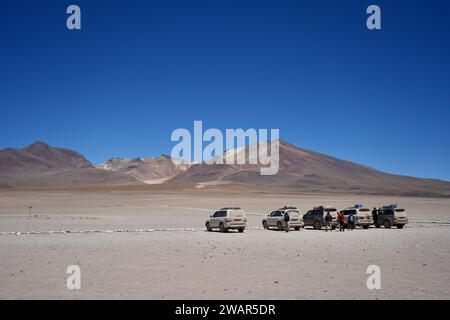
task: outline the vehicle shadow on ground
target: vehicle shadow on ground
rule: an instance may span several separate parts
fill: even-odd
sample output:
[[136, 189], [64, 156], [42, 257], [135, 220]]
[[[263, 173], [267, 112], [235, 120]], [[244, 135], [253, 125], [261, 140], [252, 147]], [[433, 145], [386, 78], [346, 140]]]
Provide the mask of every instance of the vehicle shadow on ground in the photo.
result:
[[[242, 233], [237, 230], [229, 230], [225, 232], [223, 232], [219, 230], [209, 230], [209, 231], [205, 229], [202, 231], [209, 233], [222, 233], [224, 234], [229, 233], [235, 234], [239, 234]], [[246, 232], [241, 232], [244, 233]]]
[[[269, 228], [271, 229], [264, 229], [264, 231], [280, 232], [287, 232], [283, 229]], [[304, 229], [296, 230], [292, 229], [288, 232], [301, 232], [302, 230], [306, 230]]]

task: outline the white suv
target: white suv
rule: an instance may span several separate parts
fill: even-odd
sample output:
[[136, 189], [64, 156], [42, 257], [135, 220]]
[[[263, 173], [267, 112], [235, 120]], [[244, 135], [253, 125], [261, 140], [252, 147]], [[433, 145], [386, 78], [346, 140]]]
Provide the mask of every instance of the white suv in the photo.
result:
[[286, 212], [289, 214], [290, 221], [289, 222], [289, 227], [297, 231], [304, 227], [303, 218], [299, 211], [296, 207], [292, 206], [286, 206], [274, 211], [266, 216], [262, 222], [264, 229], [268, 229], [274, 227], [280, 230], [284, 230], [286, 226], [286, 222], [284, 220], [284, 216]]
[[205, 225], [207, 230], [210, 231], [215, 228], [218, 228], [222, 232], [227, 232], [231, 229], [237, 229], [241, 234], [245, 230], [247, 222], [247, 218], [245, 212], [241, 208], [233, 207], [228, 208], [223, 208], [217, 211], [212, 215], [211, 215], [209, 220], [206, 221]]
[[348, 225], [348, 219], [350, 215], [354, 215], [354, 220], [355, 226], [359, 226], [365, 229], [368, 229], [369, 227], [373, 222], [371, 211], [369, 208], [366, 208], [361, 205], [355, 205], [354, 207], [350, 207], [340, 211], [344, 213], [344, 221], [345, 225]]

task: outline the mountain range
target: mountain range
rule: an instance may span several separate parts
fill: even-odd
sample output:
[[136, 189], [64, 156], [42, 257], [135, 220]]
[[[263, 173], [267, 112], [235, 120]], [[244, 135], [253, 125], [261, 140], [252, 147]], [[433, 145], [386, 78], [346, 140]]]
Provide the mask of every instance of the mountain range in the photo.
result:
[[22, 149], [8, 148], [0, 150], [0, 188], [6, 189], [37, 188], [64, 188], [94, 186], [104, 185], [117, 186], [135, 185], [138, 181], [130, 176], [114, 172], [110, 172], [103, 170], [97, 168], [83, 156], [76, 151], [60, 148], [51, 147], [45, 143], [39, 141], [31, 145]]
[[[284, 141], [280, 141], [280, 169], [277, 175], [269, 176], [260, 176], [260, 165], [242, 165], [191, 163], [174, 164], [170, 156], [164, 155], [154, 158], [114, 158], [95, 166], [78, 152], [61, 148], [51, 147], [43, 142], [37, 142], [23, 149], [6, 148], [0, 151], [0, 189], [53, 188], [114, 187], [126, 188], [138, 186], [144, 188], [149, 184], [158, 185], [165, 189], [178, 186], [189, 189], [237, 189], [252, 192], [270, 192], [274, 193], [287, 192], [378, 194], [414, 196], [450, 197], [450, 182], [436, 179], [426, 179], [390, 174], [365, 166], [297, 147]], [[242, 148], [231, 153], [248, 152], [248, 148]], [[229, 150], [223, 157], [231, 155]]]

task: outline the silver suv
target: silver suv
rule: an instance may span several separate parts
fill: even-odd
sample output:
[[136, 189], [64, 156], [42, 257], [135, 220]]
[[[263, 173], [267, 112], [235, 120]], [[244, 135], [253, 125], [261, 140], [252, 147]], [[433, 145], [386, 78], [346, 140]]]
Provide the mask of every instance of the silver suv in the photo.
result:
[[209, 220], [206, 221], [205, 226], [208, 231], [212, 231], [212, 229], [217, 228], [222, 232], [227, 232], [231, 229], [237, 229], [241, 234], [245, 230], [247, 222], [247, 218], [244, 211], [240, 208], [236, 207], [230, 207], [228, 208], [223, 208], [217, 211], [212, 215], [211, 215]]
[[289, 227], [297, 231], [304, 227], [303, 218], [299, 211], [296, 207], [292, 206], [286, 206], [272, 212], [265, 217], [262, 222], [264, 229], [268, 229], [272, 227], [281, 230], [286, 230], [286, 221], [284, 221], [284, 217], [285, 213], [288, 213], [290, 219], [289, 223]]
[[358, 204], [353, 207], [350, 207], [340, 211], [344, 213], [344, 223], [347, 227], [348, 225], [348, 220], [350, 215], [354, 215], [354, 224], [355, 226], [359, 226], [365, 229], [368, 229], [369, 227], [373, 222], [371, 211], [369, 208], [366, 208], [361, 205]]
[[405, 209], [397, 208], [396, 203], [391, 205], [383, 206], [374, 212], [374, 224], [377, 229], [383, 226], [387, 229], [392, 228], [390, 227], [395, 226], [399, 229], [402, 229], [408, 222], [408, 217]]

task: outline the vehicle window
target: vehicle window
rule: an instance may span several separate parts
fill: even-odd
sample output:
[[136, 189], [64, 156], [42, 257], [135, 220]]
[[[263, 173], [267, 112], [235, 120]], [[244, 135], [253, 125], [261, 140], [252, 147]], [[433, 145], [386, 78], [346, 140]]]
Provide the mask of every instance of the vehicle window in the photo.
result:
[[313, 210], [312, 212], [311, 210], [307, 212], [306, 215], [307, 216], [311, 216], [313, 214]]
[[356, 215], [357, 213], [357, 211], [355, 210], [351, 210], [350, 213]]
[[271, 213], [270, 214], [271, 217], [275, 216], [275, 211]]
[[227, 213], [227, 211], [219, 211], [215, 213], [213, 217], [219, 218], [222, 217], [226, 217]]
[[282, 216], [282, 212], [280, 211], [276, 211], [276, 212], [275, 216], [279, 217]]

